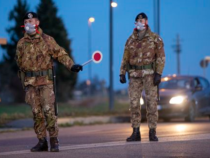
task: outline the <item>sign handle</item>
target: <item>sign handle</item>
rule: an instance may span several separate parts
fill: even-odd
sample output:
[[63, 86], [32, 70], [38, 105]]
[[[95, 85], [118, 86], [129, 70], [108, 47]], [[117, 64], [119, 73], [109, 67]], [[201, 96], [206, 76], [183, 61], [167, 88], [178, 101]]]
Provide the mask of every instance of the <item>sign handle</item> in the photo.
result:
[[93, 61], [92, 60], [92, 59], [82, 64], [82, 66], [84, 66]]

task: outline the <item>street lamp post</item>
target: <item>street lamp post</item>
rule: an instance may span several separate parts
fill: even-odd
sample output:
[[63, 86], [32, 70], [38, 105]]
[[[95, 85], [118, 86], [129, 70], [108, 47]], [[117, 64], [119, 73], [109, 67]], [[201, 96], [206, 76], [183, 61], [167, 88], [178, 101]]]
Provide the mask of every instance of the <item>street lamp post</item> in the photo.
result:
[[[91, 24], [96, 20], [92, 17], [91, 16], [88, 20], [88, 59], [92, 58], [91, 57], [91, 50], [92, 52], [91, 47]], [[90, 84], [87, 86], [89, 86], [88, 90], [89, 88], [89, 96], [91, 93], [91, 80], [92, 82], [91, 78], [92, 80], [91, 75], [91, 64], [89, 64], [88, 71], [88, 80]]]
[[154, 32], [156, 32], [159, 36], [160, 34], [160, 0], [154, 0], [154, 24], [155, 28], [154, 26]]
[[113, 85], [113, 7], [117, 7], [117, 3], [112, 1], [113, 0], [110, 0], [109, 7], [110, 5], [109, 9], [110, 7], [110, 79], [109, 94], [109, 109], [112, 110], [113, 110], [114, 104], [114, 100]]

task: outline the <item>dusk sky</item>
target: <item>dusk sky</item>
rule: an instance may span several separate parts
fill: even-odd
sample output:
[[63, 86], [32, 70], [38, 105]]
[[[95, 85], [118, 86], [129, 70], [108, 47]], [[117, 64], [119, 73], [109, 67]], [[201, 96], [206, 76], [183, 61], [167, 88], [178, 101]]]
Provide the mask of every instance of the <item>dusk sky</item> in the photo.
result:
[[[206, 56], [210, 56], [210, 0], [160, 0], [160, 35], [164, 42], [166, 57], [166, 63], [163, 75], [174, 74], [177, 72], [176, 54], [173, 47], [176, 43], [176, 37], [179, 33], [181, 40], [181, 74], [186, 75], [203, 75], [203, 70], [200, 66], [200, 61]], [[71, 47], [75, 63], [81, 64], [88, 60], [88, 17], [94, 17], [95, 21], [92, 25], [92, 51], [99, 50], [103, 53], [103, 61], [99, 64], [92, 63], [92, 77], [97, 76], [101, 79], [105, 79], [108, 87], [109, 83], [109, 0], [54, 0], [55, 3], [58, 9], [58, 14], [63, 20], [69, 36], [72, 41]], [[154, 23], [153, 0], [115, 0], [118, 4], [117, 8], [114, 8], [113, 15], [113, 21], [114, 27], [113, 34], [114, 38], [113, 42], [114, 48], [113, 54], [114, 58], [114, 89], [120, 89], [128, 87], [128, 83], [122, 85], [119, 81], [119, 71], [124, 49], [124, 46], [127, 39], [133, 31], [134, 27], [134, 20], [137, 14], [141, 12], [145, 12], [149, 19], [149, 25], [154, 32]], [[9, 13], [16, 3], [16, 0], [0, 0], [0, 38], [10, 38], [6, 31], [6, 28], [14, 24], [8, 21]], [[79, 73], [79, 82], [88, 79], [88, 67], [86, 66], [83, 71]], [[27, 0], [31, 11], [36, 11], [36, 8], [40, 1], [38, 0]], [[210, 64], [206, 70], [208, 80], [210, 80]], [[3, 49], [0, 49], [0, 60], [2, 60]]]

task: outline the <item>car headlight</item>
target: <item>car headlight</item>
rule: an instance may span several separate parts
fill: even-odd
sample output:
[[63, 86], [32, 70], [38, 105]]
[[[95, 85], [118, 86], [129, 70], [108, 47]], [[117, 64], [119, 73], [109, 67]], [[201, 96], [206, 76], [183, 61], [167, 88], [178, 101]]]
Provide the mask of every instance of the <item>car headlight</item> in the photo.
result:
[[144, 103], [144, 101], [142, 97], [140, 99], [140, 105], [143, 105]]
[[171, 104], [182, 104], [185, 100], [187, 97], [185, 96], [175, 96], [177, 97], [172, 97], [169, 102]]

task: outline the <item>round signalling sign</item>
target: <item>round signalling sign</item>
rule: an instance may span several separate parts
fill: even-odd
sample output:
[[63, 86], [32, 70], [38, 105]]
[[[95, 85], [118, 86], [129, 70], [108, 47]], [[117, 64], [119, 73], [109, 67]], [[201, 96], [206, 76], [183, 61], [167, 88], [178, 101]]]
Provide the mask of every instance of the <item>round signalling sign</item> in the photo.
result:
[[99, 51], [95, 51], [92, 55], [92, 59], [94, 63], [100, 63], [102, 60], [103, 56], [101, 52]]

